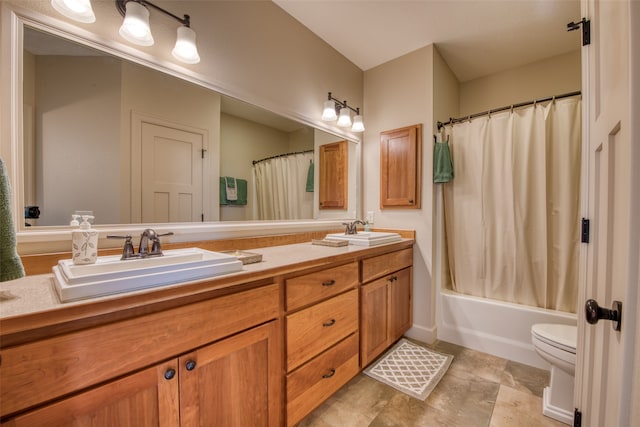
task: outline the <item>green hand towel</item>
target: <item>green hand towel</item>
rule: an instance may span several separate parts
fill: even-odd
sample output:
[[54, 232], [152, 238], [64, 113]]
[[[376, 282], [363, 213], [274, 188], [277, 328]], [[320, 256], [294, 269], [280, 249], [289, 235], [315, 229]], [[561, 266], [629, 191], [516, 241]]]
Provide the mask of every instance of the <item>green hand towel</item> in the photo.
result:
[[310, 163], [308, 170], [306, 182], [306, 192], [314, 192], [314, 164], [315, 163], [311, 162]]
[[0, 282], [17, 279], [25, 275], [24, 269], [20, 258], [17, 253], [16, 246], [16, 242], [15, 229], [13, 225], [11, 205], [10, 188], [9, 181], [6, 170], [4, 160], [0, 158], [0, 261]]
[[454, 171], [448, 142], [437, 142], [434, 144], [433, 171], [433, 183], [443, 183], [450, 182], [454, 176]]
[[241, 179], [235, 179], [236, 194], [237, 198], [236, 200], [228, 200], [226, 196], [227, 182], [232, 182], [234, 179], [231, 177], [219, 177], [220, 186], [219, 201], [220, 205], [247, 205], [247, 180]]

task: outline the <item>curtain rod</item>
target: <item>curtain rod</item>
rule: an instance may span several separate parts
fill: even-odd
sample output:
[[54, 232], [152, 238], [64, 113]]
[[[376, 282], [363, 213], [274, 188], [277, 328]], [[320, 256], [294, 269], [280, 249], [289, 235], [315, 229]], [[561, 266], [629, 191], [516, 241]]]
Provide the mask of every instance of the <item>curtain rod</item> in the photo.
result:
[[314, 152], [313, 148], [312, 150], [308, 150], [288, 153], [276, 155], [258, 160], [254, 160], [252, 161], [253, 165], [254, 165], [261, 162], [272, 159], [282, 157], [299, 154], [313, 153]]
[[500, 112], [533, 104], [549, 101], [554, 101], [558, 99], [581, 95], [581, 91], [572, 92], [550, 97], [543, 98], [511, 105], [495, 109], [488, 110], [480, 113], [473, 114], [468, 116], [456, 118], [451, 118], [446, 122], [437, 121], [437, 127], [438, 131], [443, 127], [449, 125], [462, 122], [486, 115], [489, 115], [493, 113]]

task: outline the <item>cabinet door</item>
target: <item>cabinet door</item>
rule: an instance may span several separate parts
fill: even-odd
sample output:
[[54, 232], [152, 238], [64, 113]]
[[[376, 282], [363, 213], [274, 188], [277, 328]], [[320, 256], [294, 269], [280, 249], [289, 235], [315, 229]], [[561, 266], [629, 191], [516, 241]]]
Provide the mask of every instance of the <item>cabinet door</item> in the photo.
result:
[[389, 291], [389, 309], [388, 313], [389, 319], [390, 344], [394, 342], [398, 339], [411, 327], [412, 323], [412, 272], [411, 268], [406, 268], [391, 275], [391, 282], [388, 287]]
[[383, 351], [388, 346], [388, 318], [387, 314], [388, 300], [388, 293], [387, 286], [389, 277], [385, 277], [365, 285], [361, 289], [361, 367], [365, 367]]
[[347, 140], [329, 144], [321, 145], [319, 152], [319, 209], [347, 209], [348, 169], [348, 143]]
[[279, 322], [273, 321], [268, 323], [202, 348], [179, 358], [180, 369], [180, 413], [182, 426], [277, 426], [281, 424], [282, 381], [281, 377], [282, 355], [278, 332]]
[[76, 427], [93, 426], [144, 426], [175, 427], [179, 426], [178, 385], [177, 358], [85, 392], [19, 416], [9, 421], [8, 425], [31, 427], [42, 426], [72, 426]]
[[380, 159], [381, 173], [381, 187], [380, 200], [381, 208], [421, 208], [421, 187], [422, 147], [421, 141], [422, 125], [415, 125], [381, 133]]

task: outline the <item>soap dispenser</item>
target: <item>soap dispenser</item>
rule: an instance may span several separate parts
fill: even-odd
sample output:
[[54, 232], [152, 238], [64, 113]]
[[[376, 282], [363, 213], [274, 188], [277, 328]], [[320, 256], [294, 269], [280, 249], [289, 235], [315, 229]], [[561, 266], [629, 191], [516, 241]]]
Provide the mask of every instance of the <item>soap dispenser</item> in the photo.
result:
[[91, 228], [89, 221], [93, 219], [93, 216], [87, 215], [82, 215], [82, 221], [79, 226], [79, 229], [74, 229], [72, 232], [72, 257], [73, 263], [78, 265], [95, 263], [97, 259], [98, 241], [98, 231]]

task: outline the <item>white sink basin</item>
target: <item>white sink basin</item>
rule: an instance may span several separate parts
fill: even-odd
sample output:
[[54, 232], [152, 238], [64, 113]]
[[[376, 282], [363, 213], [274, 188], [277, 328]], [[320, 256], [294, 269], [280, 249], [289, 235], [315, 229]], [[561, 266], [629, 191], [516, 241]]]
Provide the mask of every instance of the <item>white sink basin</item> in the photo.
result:
[[343, 233], [337, 233], [327, 234], [325, 238], [331, 240], [341, 240], [348, 241], [350, 244], [362, 246], [373, 246], [400, 241], [401, 237], [398, 233], [384, 232], [358, 232], [357, 234], [347, 235]]
[[140, 289], [172, 284], [210, 277], [242, 270], [242, 263], [236, 256], [194, 248], [166, 250], [163, 256], [138, 259], [121, 260], [119, 255], [99, 257], [95, 264], [81, 265], [74, 265], [72, 260], [62, 260], [53, 268], [55, 288], [63, 302], [106, 295]]

